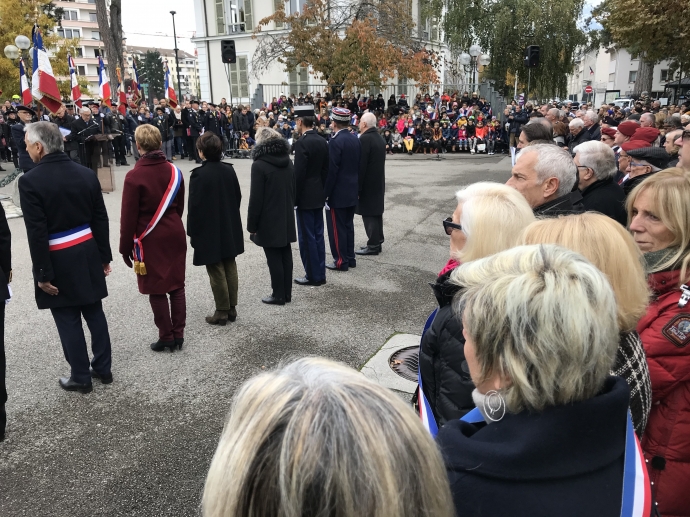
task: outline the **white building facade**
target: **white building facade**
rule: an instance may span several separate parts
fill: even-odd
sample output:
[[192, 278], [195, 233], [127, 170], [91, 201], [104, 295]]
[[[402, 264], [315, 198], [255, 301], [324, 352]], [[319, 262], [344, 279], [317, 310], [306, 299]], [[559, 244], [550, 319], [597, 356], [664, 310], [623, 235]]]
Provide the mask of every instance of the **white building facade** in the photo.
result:
[[[161, 67], [163, 62], [167, 62], [172, 76], [176, 92], [181, 91], [183, 96], [191, 98], [200, 96], [198, 61], [196, 56], [179, 49], [178, 50], [179, 66], [173, 49], [153, 48], [126, 45], [124, 46], [125, 78], [131, 78], [133, 73], [132, 67], [134, 56], [142, 61], [147, 51], [152, 50], [158, 51], [161, 56]], [[181, 88], [177, 87], [177, 77], [178, 67]]]
[[[303, 8], [306, 0], [194, 0], [196, 19], [196, 37], [192, 38], [197, 48], [201, 100], [219, 102], [224, 97], [228, 103], [250, 103], [257, 93], [258, 85], [274, 85], [272, 96], [282, 93], [286, 94], [313, 91], [325, 91], [324, 83], [314, 78], [305, 67], [289, 74], [278, 62], [257, 78], [252, 74], [251, 60], [259, 41], [252, 37], [258, 21], [275, 13], [277, 7], [283, 4], [286, 14], [298, 12]], [[418, 21], [419, 36], [425, 41], [427, 46], [433, 46], [435, 50], [447, 53], [447, 48], [441, 42], [441, 33], [437, 24], [427, 20], [422, 23], [418, 0], [410, 0], [413, 18]], [[222, 40], [234, 40], [237, 58], [235, 64], [225, 65], [221, 57], [221, 44]], [[286, 29], [273, 23], [262, 29], [262, 33], [269, 33]], [[444, 77], [444, 70], [439, 70], [439, 78]]]
[[[634, 89], [639, 66], [639, 59], [633, 59], [627, 50], [608, 49], [603, 47], [595, 51], [588, 53], [583, 52], [576, 54], [573, 73], [568, 76], [568, 95], [571, 100], [590, 101], [590, 96], [584, 91], [587, 86], [592, 86], [591, 99], [595, 106], [599, 106], [603, 103], [619, 98], [629, 98]], [[660, 98], [664, 96], [665, 84], [673, 80], [669, 73], [669, 61], [662, 61], [654, 66], [652, 91], [648, 93], [653, 98]]]
[[[58, 35], [65, 38], [79, 38], [79, 44], [76, 50], [76, 55], [73, 56], [78, 76], [84, 77], [90, 82], [90, 96], [97, 95], [99, 90], [98, 71], [98, 57], [104, 55], [104, 44], [101, 38], [96, 16], [97, 8], [94, 0], [54, 0], [55, 6], [64, 9], [64, 13], [61, 26], [55, 29]], [[107, 60], [104, 56], [104, 63], [107, 65]], [[88, 96], [87, 92], [82, 92], [84, 96]]]

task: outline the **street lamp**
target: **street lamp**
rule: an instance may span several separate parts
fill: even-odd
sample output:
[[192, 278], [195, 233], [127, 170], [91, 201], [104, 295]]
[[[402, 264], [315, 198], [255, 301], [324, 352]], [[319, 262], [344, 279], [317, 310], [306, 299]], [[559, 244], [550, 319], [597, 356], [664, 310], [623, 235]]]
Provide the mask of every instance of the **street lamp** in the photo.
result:
[[18, 47], [10, 44], [11, 45], [7, 45], [4, 49], [4, 53], [7, 58], [11, 60], [14, 60], [19, 58], [20, 52]]
[[473, 85], [476, 85], [477, 80], [476, 76], [478, 69], [478, 65], [487, 66], [490, 62], [490, 56], [482, 53], [482, 48], [478, 45], [475, 44], [469, 47], [469, 53], [463, 51], [458, 58], [459, 64], [463, 66], [467, 72], [468, 65], [472, 74], [472, 79]]
[[18, 35], [15, 39], [15, 45], [21, 50], [27, 50], [31, 47], [31, 42], [29, 38], [23, 35]]
[[178, 55], [178, 50], [176, 33], [175, 22], [175, 18], [176, 11], [173, 10], [169, 12], [172, 16], [173, 21], [174, 43], [174, 49], [176, 61], [177, 74], [178, 96], [178, 103], [182, 102], [182, 93], [180, 79], [180, 65]]

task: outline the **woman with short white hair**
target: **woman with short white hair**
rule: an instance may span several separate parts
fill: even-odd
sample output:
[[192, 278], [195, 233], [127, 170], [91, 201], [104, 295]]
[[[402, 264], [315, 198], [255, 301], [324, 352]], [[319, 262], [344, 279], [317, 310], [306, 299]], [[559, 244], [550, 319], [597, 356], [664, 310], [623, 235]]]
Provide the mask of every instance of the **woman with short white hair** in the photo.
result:
[[[465, 351], [469, 373], [477, 388], [472, 395], [478, 409], [463, 419], [449, 422], [439, 432], [437, 441], [444, 455], [457, 515], [504, 517], [539, 515], [566, 517], [634, 515], [622, 512], [622, 501], [628, 501], [630, 493], [624, 494], [624, 465], [647, 475], [628, 413], [629, 391], [624, 379], [608, 376], [618, 348], [619, 332], [615, 296], [606, 276], [582, 256], [553, 244], [517, 247], [457, 268], [451, 279], [465, 289], [453, 306], [464, 323]], [[644, 499], [644, 479], [633, 495]], [[636, 462], [624, 459], [629, 452]], [[649, 515], [649, 505], [644, 512], [635, 515]]]
[[203, 517], [309, 517], [326, 516], [351, 517], [453, 517], [452, 501], [440, 453], [430, 437], [413, 413], [398, 396], [345, 365], [318, 358], [304, 358], [271, 372], [263, 373], [247, 381], [237, 393], [207, 476], [202, 501]]
[[488, 256], [517, 245], [522, 231], [536, 219], [525, 198], [516, 190], [502, 184], [487, 182], [478, 182], [456, 192], [457, 206], [452, 216], [443, 221], [443, 226], [450, 239], [450, 259], [431, 287], [439, 305], [428, 331], [424, 333], [420, 344], [419, 363], [422, 391], [430, 409], [430, 415], [438, 427], [462, 416], [474, 407], [471, 395], [474, 386], [469, 376], [463, 351], [462, 321], [453, 314], [451, 304], [461, 287], [449, 281], [452, 271], [460, 264]]

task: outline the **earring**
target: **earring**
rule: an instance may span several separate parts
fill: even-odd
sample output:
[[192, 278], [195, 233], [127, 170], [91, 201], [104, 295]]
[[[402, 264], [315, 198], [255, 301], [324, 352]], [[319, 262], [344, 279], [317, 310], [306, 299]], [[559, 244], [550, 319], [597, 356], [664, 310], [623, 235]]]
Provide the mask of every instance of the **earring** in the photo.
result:
[[496, 422], [500, 421], [504, 417], [506, 409], [505, 401], [502, 394], [495, 390], [490, 390], [485, 395], [483, 405], [484, 413], [491, 421]]

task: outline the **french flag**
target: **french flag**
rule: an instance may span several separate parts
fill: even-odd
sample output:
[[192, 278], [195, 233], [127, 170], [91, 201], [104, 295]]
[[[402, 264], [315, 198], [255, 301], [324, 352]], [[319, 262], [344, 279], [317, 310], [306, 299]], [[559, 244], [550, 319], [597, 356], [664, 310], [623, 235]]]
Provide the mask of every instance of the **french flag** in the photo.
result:
[[133, 96], [132, 100], [134, 101], [137, 99], [141, 98], [140, 88], [139, 83], [138, 73], [135, 61], [133, 59], [132, 66], [132, 70], [131, 87]]
[[78, 106], [76, 107], [82, 108], [81, 93], [77, 78], [77, 70], [72, 57], [69, 53], [68, 55], [68, 63], [70, 76], [71, 86], [71, 98], [73, 102]]
[[28, 82], [28, 78], [26, 74], [25, 69], [23, 58], [20, 58], [19, 64], [20, 76], [20, 91], [23, 105], [28, 106], [32, 103], [32, 93]]
[[165, 83], [164, 87], [165, 91], [165, 96], [168, 101], [168, 103], [172, 108], [176, 108], [178, 104], [177, 99], [172, 83], [170, 71], [166, 62], [164, 65], [165, 71]]
[[34, 25], [32, 37], [34, 46], [33, 51], [32, 95], [34, 99], [42, 104], [52, 113], [56, 113], [62, 104], [61, 97], [56, 80], [54, 76], [48, 55], [44, 47], [40, 30], [37, 25]]
[[105, 103], [109, 108], [112, 108], [111, 91], [107, 74], [102, 58], [99, 55], [99, 93], [101, 98], [101, 102]]

